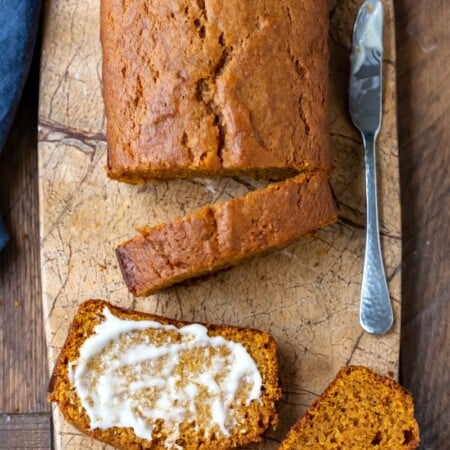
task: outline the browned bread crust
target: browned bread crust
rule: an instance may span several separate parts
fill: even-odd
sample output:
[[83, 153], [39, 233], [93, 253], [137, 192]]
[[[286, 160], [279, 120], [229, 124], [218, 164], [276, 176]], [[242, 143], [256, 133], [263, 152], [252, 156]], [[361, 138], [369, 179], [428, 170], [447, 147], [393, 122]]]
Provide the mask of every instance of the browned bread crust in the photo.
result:
[[[49, 386], [49, 401], [57, 402], [60, 409], [66, 420], [87, 435], [121, 449], [138, 450], [146, 449], [157, 450], [165, 450], [164, 435], [156, 435], [152, 441], [145, 440], [136, 436], [131, 428], [114, 427], [106, 430], [97, 429], [91, 430], [89, 418], [81, 404], [69, 379], [68, 370], [69, 363], [78, 359], [80, 347], [87, 338], [93, 334], [95, 326], [104, 321], [103, 310], [107, 306], [112, 314], [122, 319], [135, 320], [150, 320], [181, 327], [189, 323], [116, 307], [103, 300], [89, 300], [81, 304], [71, 325], [68, 336], [55, 365]], [[278, 386], [278, 371], [276, 345], [270, 334], [258, 330], [219, 325], [206, 325], [210, 336], [221, 336], [228, 340], [241, 343], [255, 361], [262, 376], [263, 386], [261, 397], [262, 403], [253, 402], [249, 405], [247, 433], [236, 431], [227, 438], [214, 441], [208, 441], [200, 435], [196, 435], [192, 426], [184, 427], [185, 449], [226, 449], [261, 440], [263, 432], [270, 426], [276, 425], [278, 418], [275, 405], [280, 396], [280, 390]]]
[[324, 0], [208, 0], [184, 0], [176, 3], [163, 0], [101, 0], [101, 38], [103, 53], [103, 80], [108, 142], [108, 173], [111, 178], [134, 183], [150, 180], [202, 176], [246, 174], [274, 178], [282, 178], [308, 168], [330, 169], [328, 114], [328, 2]]
[[285, 246], [301, 236], [336, 221], [337, 211], [326, 175], [322, 173], [307, 173], [250, 193], [243, 197], [205, 207], [194, 213], [168, 223], [142, 229], [139, 235], [119, 246], [116, 252], [125, 282], [132, 293], [137, 296], [145, 296], [178, 282], [236, 264], [244, 259], [269, 250]]
[[278, 450], [322, 449], [326, 450], [349, 449], [364, 449], [399, 450], [416, 449], [420, 441], [418, 425], [414, 417], [413, 399], [409, 392], [393, 380], [379, 375], [365, 367], [350, 366], [341, 369], [334, 380], [303, 416], [291, 429], [287, 437], [280, 446]]

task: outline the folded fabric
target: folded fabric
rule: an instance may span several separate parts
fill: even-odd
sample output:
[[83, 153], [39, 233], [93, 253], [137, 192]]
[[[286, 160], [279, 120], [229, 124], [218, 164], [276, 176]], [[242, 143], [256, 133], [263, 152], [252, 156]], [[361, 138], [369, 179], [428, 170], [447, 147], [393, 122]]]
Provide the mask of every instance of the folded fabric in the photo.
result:
[[[10, 128], [14, 118], [32, 58], [38, 25], [41, 2], [40, 0], [0, 0], [0, 152], [4, 145]], [[0, 218], [0, 250], [5, 246], [8, 240], [8, 236]]]
[[4, 225], [1, 218], [0, 219], [0, 250], [4, 248], [7, 243], [9, 239], [8, 234]]

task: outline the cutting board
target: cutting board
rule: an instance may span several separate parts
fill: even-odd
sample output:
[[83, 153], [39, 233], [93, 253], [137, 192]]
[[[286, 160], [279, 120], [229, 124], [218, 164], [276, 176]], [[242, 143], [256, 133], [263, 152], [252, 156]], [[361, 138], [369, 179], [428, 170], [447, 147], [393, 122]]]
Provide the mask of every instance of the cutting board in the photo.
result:
[[[127, 185], [107, 179], [105, 171], [106, 157], [105, 121], [101, 89], [101, 51], [99, 39], [99, 2], [88, 0], [48, 0], [44, 8], [43, 47], [40, 93], [39, 144], [39, 172], [42, 274], [44, 315], [50, 371], [64, 341], [71, 321], [79, 303], [88, 298], [104, 298], [115, 304], [184, 320], [254, 327], [271, 332], [278, 344], [280, 373], [283, 398], [279, 404], [280, 422], [278, 430], [269, 432], [263, 443], [251, 448], [274, 449], [289, 429], [332, 379], [340, 367], [349, 364], [362, 364], [395, 378], [398, 368], [401, 300], [400, 296], [401, 240], [395, 89], [395, 53], [393, 3], [385, 1], [383, 123], [379, 139], [378, 172], [382, 246], [395, 315], [395, 325], [388, 335], [374, 336], [364, 333], [359, 325], [359, 304], [365, 234], [363, 154], [358, 134], [351, 125], [347, 110], [348, 61], [352, 24], [360, 2], [350, 0], [330, 1], [330, 34], [331, 132], [334, 168], [332, 183], [340, 209], [340, 217], [337, 223], [284, 249], [252, 260], [231, 269], [174, 287], [147, 298], [136, 299], [127, 293], [113, 252], [117, 244], [135, 235], [137, 227], [161, 222], [193, 211], [206, 204], [243, 195], [261, 185], [249, 179], [201, 179], [165, 182], [144, 186]], [[54, 437], [56, 449], [92, 449], [109, 448], [85, 437], [63, 421], [59, 411], [54, 409]]]

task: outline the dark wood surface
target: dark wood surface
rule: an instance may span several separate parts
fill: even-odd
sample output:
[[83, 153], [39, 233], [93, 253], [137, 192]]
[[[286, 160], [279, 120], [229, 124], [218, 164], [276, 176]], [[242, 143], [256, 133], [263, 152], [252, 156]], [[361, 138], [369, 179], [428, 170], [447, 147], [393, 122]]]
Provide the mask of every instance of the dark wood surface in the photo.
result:
[[450, 102], [450, 2], [446, 0], [423, 1], [402, 0], [396, 2], [397, 30], [397, 68], [398, 104], [403, 245], [402, 298], [401, 381], [414, 395], [417, 408], [417, 417], [421, 429], [423, 449], [436, 450], [450, 449], [450, 281], [450, 130], [449, 126]]
[[0, 415], [0, 449], [17, 449], [15, 448], [37, 450], [50, 448], [51, 436], [51, 416], [47, 413], [43, 414], [35, 413], [29, 414], [6, 414]]
[[[398, 106], [403, 247], [402, 284], [403, 305], [401, 355], [401, 382], [413, 393], [422, 437], [421, 449], [433, 450], [448, 449], [450, 440], [450, 336], [449, 332], [450, 306], [450, 136], [448, 121], [450, 113], [450, 3], [446, 0], [396, 0]], [[51, 431], [50, 408], [45, 399], [48, 376], [43, 335], [39, 270], [39, 232], [37, 177], [37, 98], [39, 61], [36, 57], [10, 137], [0, 158], [0, 210], [12, 234], [12, 242], [0, 257], [0, 448], [16, 449], [29, 448], [51, 448]]]

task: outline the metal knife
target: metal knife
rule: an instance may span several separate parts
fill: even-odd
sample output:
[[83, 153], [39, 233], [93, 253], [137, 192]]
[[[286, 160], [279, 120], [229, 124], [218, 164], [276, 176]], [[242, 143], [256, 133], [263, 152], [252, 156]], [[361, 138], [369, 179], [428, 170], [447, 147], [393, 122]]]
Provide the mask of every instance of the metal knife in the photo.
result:
[[360, 304], [360, 322], [363, 329], [370, 333], [377, 334], [386, 333], [391, 327], [393, 323], [393, 312], [384, 270], [380, 244], [377, 199], [376, 164], [376, 141], [381, 123], [382, 91], [382, 61], [383, 47], [382, 43], [383, 27], [383, 8], [381, 0], [366, 0], [359, 9], [354, 26], [349, 89], [349, 103], [352, 120], [361, 133], [365, 152], [366, 210], [367, 227], [362, 286]]

